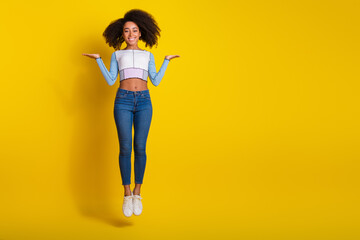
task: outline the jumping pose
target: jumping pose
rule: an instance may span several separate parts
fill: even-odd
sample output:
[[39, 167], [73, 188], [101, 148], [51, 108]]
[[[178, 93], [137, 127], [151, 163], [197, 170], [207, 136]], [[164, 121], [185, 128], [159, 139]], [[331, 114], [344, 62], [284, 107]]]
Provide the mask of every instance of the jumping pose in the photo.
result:
[[[147, 158], [146, 153], [146, 144], [149, 130], [152, 118], [152, 104], [149, 91], [147, 87], [147, 79], [149, 78], [154, 86], [158, 86], [162, 79], [169, 63], [172, 58], [181, 57], [178, 55], [166, 55], [162, 65], [157, 73], [156, 69], [154, 57], [152, 53], [138, 47], [138, 41], [141, 40], [145, 42], [145, 47], [149, 46], [151, 48], [155, 45], [157, 46], [161, 31], [153, 17], [147, 12], [138, 9], [134, 9], [129, 11], [121, 18], [110, 23], [103, 34], [109, 46], [115, 49], [111, 57], [110, 70], [108, 71], [99, 54], [82, 54], [95, 59], [106, 81], [110, 86], [115, 83], [119, 73], [120, 77], [120, 85], [117, 91], [114, 103], [114, 115], [118, 136], [120, 148], [119, 159], [120, 172], [124, 189], [123, 212], [126, 217], [130, 217], [133, 213], [140, 216], [143, 208], [141, 201], [140, 190], [143, 180]], [[132, 192], [130, 188], [131, 180], [132, 127], [134, 126], [134, 147], [135, 159], [134, 163], [135, 187]], [[124, 41], [126, 42], [126, 48], [119, 49]]]

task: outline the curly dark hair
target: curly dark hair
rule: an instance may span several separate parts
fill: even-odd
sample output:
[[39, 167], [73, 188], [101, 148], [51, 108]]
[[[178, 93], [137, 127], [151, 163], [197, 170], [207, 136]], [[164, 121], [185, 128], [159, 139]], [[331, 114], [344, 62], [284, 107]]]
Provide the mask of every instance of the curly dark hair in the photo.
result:
[[125, 41], [122, 36], [124, 25], [127, 21], [131, 21], [137, 24], [141, 33], [141, 37], [138, 39], [145, 42], [145, 48], [149, 45], [151, 49], [155, 43], [157, 48], [158, 42], [158, 37], [160, 37], [160, 31], [161, 31], [152, 15], [142, 10], [138, 9], [132, 9], [127, 12], [124, 17], [111, 22], [105, 30], [103, 34], [108, 45], [116, 50], [120, 50], [121, 45]]

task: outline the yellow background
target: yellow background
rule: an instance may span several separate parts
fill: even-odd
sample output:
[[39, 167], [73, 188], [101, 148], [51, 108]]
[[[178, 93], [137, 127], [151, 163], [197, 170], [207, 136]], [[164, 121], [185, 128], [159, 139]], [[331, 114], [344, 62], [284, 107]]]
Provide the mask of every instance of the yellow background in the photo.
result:
[[[186, 1], [139, 1], [20, 1], [1, 3], [1, 95], [0, 239], [256, 239], [359, 239], [359, 76], [359, 1]], [[171, 60], [162, 82], [157, 88], [148, 82], [154, 110], [147, 146], [147, 164], [142, 191], [144, 210], [140, 216], [124, 217], [121, 210], [123, 193], [118, 162], [119, 147], [113, 113], [113, 103], [119, 80], [112, 87], [108, 86], [94, 60], [81, 55], [85, 53], [100, 53], [108, 68], [113, 49], [106, 45], [102, 33], [110, 22], [121, 17], [131, 8], [140, 8], [152, 14], [162, 30], [158, 48], [145, 48], [154, 54], [158, 70], [165, 55], [178, 54], [182, 57]]]

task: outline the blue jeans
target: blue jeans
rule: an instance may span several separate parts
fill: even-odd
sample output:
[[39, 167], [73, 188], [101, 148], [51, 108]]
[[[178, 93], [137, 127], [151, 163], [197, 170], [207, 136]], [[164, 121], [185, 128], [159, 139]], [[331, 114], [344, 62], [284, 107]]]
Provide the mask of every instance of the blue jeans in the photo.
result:
[[131, 164], [132, 142], [132, 128], [134, 125], [134, 148], [135, 158], [134, 162], [135, 178], [135, 183], [142, 184], [145, 170], [147, 156], [146, 155], [146, 144], [149, 130], [152, 118], [152, 104], [149, 92], [149, 90], [137, 91], [131, 91], [119, 88], [116, 94], [114, 106], [114, 116], [117, 129], [120, 148], [119, 160], [120, 170], [123, 185], [129, 185], [131, 182]]

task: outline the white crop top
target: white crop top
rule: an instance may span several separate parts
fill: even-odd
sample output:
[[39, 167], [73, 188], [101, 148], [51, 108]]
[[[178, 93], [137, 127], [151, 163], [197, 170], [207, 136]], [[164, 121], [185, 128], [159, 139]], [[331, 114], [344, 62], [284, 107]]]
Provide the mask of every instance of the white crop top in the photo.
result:
[[96, 59], [102, 73], [106, 80], [109, 85], [113, 85], [117, 78], [118, 72], [120, 76], [120, 81], [129, 78], [138, 78], [147, 81], [148, 76], [153, 84], [153, 85], [158, 86], [164, 74], [168, 64], [170, 60], [164, 59], [163, 63], [159, 71], [160, 72], [156, 72], [154, 57], [152, 53], [145, 50], [140, 50], [128, 49], [126, 50], [119, 50], [115, 51], [112, 55], [110, 65], [110, 71], [108, 71], [103, 62], [101, 57]]

